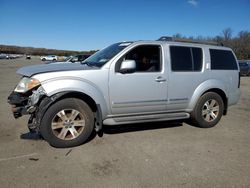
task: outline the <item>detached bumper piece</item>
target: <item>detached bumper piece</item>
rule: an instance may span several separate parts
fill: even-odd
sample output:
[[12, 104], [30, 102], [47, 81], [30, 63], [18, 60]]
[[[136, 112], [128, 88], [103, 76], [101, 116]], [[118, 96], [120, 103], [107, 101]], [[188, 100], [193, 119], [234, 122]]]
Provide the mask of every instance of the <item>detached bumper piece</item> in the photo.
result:
[[19, 118], [20, 117], [23, 115], [28, 114], [27, 109], [25, 107], [27, 104], [28, 100], [28, 96], [23, 95], [19, 93], [13, 92], [12, 92], [8, 98], [8, 102], [11, 106], [11, 109], [13, 114], [15, 118]]

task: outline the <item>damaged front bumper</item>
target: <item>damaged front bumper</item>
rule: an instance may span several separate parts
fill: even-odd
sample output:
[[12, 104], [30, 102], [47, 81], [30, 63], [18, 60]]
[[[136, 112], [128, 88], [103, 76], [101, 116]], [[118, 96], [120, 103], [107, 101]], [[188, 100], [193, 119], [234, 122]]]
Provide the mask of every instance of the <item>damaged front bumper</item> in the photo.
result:
[[45, 93], [42, 87], [41, 86], [36, 90], [30, 91], [26, 93], [20, 93], [13, 91], [8, 98], [8, 102], [11, 106], [11, 110], [15, 118], [18, 118], [22, 116], [23, 115], [31, 114], [35, 112], [39, 101], [45, 94]]
[[28, 127], [31, 133], [32, 132], [39, 133], [39, 126], [40, 122], [37, 114], [42, 114], [37, 112], [41, 111], [39, 109], [39, 107], [42, 100], [43, 102], [43, 98], [47, 98], [45, 92], [42, 87], [42, 85], [35, 90], [29, 91], [25, 93], [20, 93], [13, 91], [8, 98], [8, 102], [11, 106], [11, 110], [13, 114], [16, 119], [24, 115], [30, 115], [30, 117], [28, 123]]
[[28, 101], [29, 96], [28, 98], [26, 95], [15, 92], [12, 92], [8, 98], [8, 102], [11, 106], [11, 110], [15, 118], [18, 118], [22, 116], [23, 115], [28, 114], [26, 106]]
[[28, 121], [28, 127], [31, 133], [39, 133], [40, 129], [40, 123], [43, 116], [45, 112], [49, 107], [52, 103], [53, 103], [59, 98], [67, 92], [58, 93], [54, 95], [49, 97], [45, 92], [41, 85], [40, 87], [35, 90], [25, 93], [12, 92], [8, 98], [8, 102], [11, 106], [13, 114], [15, 118], [18, 118], [24, 115], [30, 115], [30, 117]]

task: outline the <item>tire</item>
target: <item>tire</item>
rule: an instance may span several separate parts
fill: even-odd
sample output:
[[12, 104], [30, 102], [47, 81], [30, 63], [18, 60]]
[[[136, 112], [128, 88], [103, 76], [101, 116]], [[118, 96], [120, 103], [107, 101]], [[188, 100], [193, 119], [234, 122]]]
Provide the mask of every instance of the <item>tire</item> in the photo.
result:
[[46, 61], [45, 57], [44, 59], [43, 57], [42, 61]]
[[194, 110], [191, 114], [191, 118], [192, 124], [198, 127], [203, 128], [210, 128], [215, 126], [220, 120], [223, 114], [224, 106], [223, 100], [222, 100], [221, 96], [216, 93], [212, 92], [208, 92], [201, 96], [196, 105]]
[[80, 145], [87, 141], [91, 134], [94, 128], [94, 117], [93, 113], [88, 105], [83, 101], [79, 99], [73, 98], [67, 98], [59, 101], [55, 103], [45, 112], [43, 117], [41, 121], [40, 131], [42, 136], [51, 146], [61, 148], [68, 147], [72, 147]]

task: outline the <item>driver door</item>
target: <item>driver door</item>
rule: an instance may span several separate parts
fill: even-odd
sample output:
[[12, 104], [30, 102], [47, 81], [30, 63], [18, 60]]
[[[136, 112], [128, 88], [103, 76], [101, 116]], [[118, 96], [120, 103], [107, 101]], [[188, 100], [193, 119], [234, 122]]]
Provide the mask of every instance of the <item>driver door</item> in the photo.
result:
[[[167, 78], [164, 70], [162, 54], [162, 47], [159, 45], [151, 45], [140, 45], [135, 47], [120, 58], [110, 70], [109, 88], [110, 94], [110, 105], [113, 116], [114, 115], [143, 114], [148, 113], [153, 113], [166, 111], [167, 95]], [[121, 65], [124, 60], [134, 60], [136, 63], [136, 68], [133, 72], [121, 73], [120, 70]]]

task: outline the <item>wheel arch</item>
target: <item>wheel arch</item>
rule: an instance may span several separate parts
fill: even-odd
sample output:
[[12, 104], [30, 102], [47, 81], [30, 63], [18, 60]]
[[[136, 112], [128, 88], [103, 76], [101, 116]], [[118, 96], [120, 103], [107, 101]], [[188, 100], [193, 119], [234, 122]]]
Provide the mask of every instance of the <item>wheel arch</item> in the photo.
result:
[[95, 104], [97, 107], [99, 106], [102, 117], [106, 117], [109, 113], [110, 111], [107, 99], [109, 97], [105, 96], [106, 91], [100, 88], [95, 84], [85, 79], [81, 79], [73, 77], [68, 77], [64, 76], [63, 78], [50, 79], [43, 82], [42, 83], [42, 87], [44, 88], [45, 92], [48, 97], [52, 97], [58, 94], [60, 94], [60, 98], [65, 97], [74, 97], [79, 98], [83, 100], [90, 105], [91, 109], [95, 111], [96, 109]]
[[227, 114], [228, 104], [228, 98], [226, 96], [225, 92], [222, 90], [218, 88], [214, 88], [210, 89], [203, 93], [201, 96], [205, 94], [205, 93], [212, 92], [216, 93], [222, 98], [224, 106], [223, 113], [223, 115], [226, 115]]
[[66, 92], [57, 99], [57, 101], [62, 100], [66, 98], [76, 98], [81, 100], [87, 103], [87, 104], [91, 109], [94, 114], [95, 120], [95, 127], [96, 131], [100, 131], [102, 128], [102, 118], [103, 116], [102, 109], [101, 105], [96, 103], [96, 102], [93, 98], [88, 95], [84, 93], [73, 91], [68, 91], [70, 92]]
[[96, 112], [97, 110], [97, 105], [93, 98], [92, 98], [88, 95], [84, 93], [73, 91], [66, 91], [68, 92], [63, 92], [61, 96], [57, 98], [55, 102], [61, 100], [65, 99], [66, 98], [76, 98], [82, 100], [87, 103], [90, 108], [91, 108], [92, 112]]
[[40, 125], [40, 121], [43, 117], [45, 113], [50, 107], [51, 106], [57, 102], [68, 98], [76, 98], [81, 100], [85, 102], [90, 108], [94, 114], [95, 118], [96, 131], [102, 129], [102, 109], [99, 103], [98, 105], [93, 98], [88, 95], [87, 94], [75, 91], [66, 91], [64, 92], [57, 93], [49, 97], [47, 96], [42, 97], [38, 103], [39, 108], [38, 109], [36, 116], [39, 123]]
[[188, 109], [194, 109], [197, 103], [201, 96], [208, 92], [212, 92], [216, 93], [222, 98], [224, 106], [223, 115], [225, 115], [227, 114], [228, 104], [228, 98], [226, 90], [225, 85], [222, 81], [216, 80], [206, 80], [208, 81], [204, 82], [196, 88], [188, 106]]

